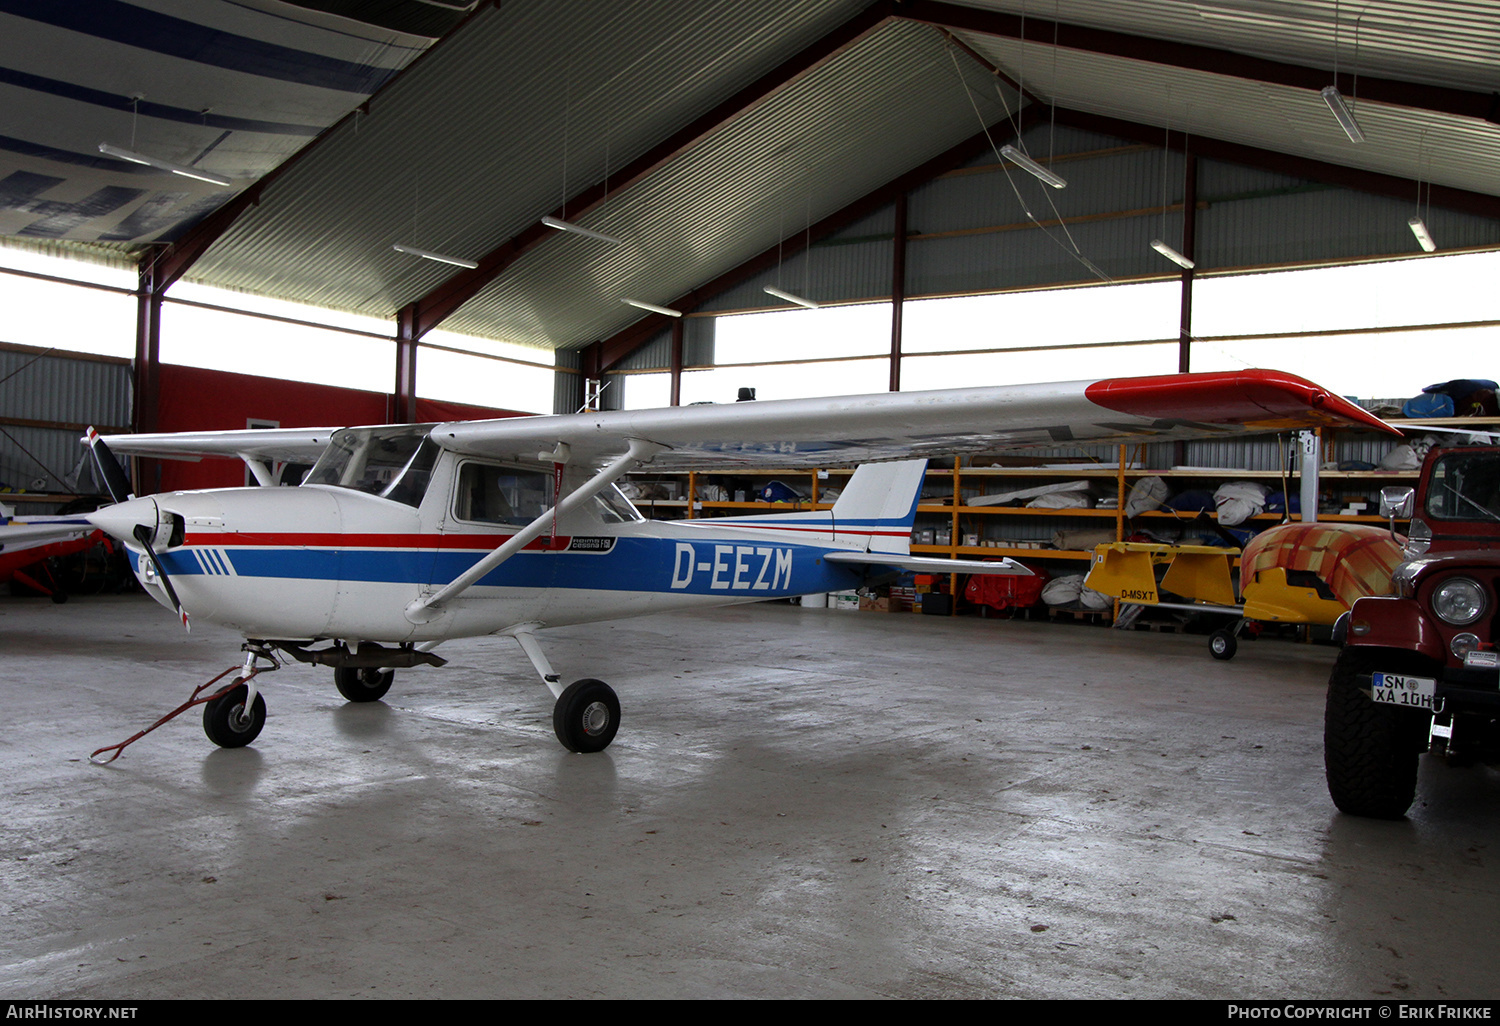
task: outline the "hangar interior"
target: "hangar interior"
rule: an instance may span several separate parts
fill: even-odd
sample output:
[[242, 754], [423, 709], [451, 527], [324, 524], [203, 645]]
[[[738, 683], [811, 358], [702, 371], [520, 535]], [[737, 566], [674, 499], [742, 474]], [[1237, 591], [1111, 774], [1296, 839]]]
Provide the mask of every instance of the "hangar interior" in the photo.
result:
[[[1269, 366], [1305, 375], [1378, 410], [1448, 378], [1484, 378], [1500, 319], [1492, 283], [1500, 241], [1500, 5], [1488, 0], [1173, 0], [631, 0], [91, 0], [0, 8], [11, 126], [0, 145], [0, 275], [13, 325], [0, 338], [0, 503], [45, 515], [100, 487], [80, 459], [79, 434], [422, 423], [729, 402], [747, 385], [762, 400]], [[80, 756], [162, 713], [239, 651], [234, 633], [206, 625], [185, 636], [142, 594], [84, 594], [56, 606], [23, 586], [0, 604], [1, 680], [14, 729], [6, 746], [6, 989], [20, 997], [1170, 997], [1484, 998], [1493, 995], [1495, 772], [1423, 764], [1419, 803], [1398, 823], [1336, 813], [1321, 779], [1323, 694], [1335, 650], [1301, 629], [1215, 662], [1178, 615], [1145, 630], [1104, 630], [1118, 615], [1071, 602], [1037, 616], [966, 600], [959, 576], [940, 574], [826, 608], [779, 603], [559, 629], [558, 664], [609, 677], [628, 702], [622, 743], [589, 757], [557, 751], [531, 669], [506, 640], [453, 642], [449, 667], [402, 670], [387, 701], [342, 707], [322, 668], [295, 666], [272, 682], [277, 729], [251, 748], [214, 752], [179, 722], [104, 770]], [[923, 485], [913, 550], [941, 557], [1030, 559], [1057, 578], [1087, 570], [1094, 544], [1133, 535], [1188, 543], [1177, 513], [1121, 514], [1128, 486], [1153, 471], [1196, 486], [1247, 477], [1291, 502], [1294, 437], [1056, 448], [1014, 464], [947, 461]], [[652, 519], [762, 512], [779, 500], [825, 509], [845, 471], [786, 471], [637, 475], [629, 490]], [[1388, 460], [1397, 442], [1352, 432], [1322, 436], [1320, 517], [1379, 526], [1372, 493], [1417, 474]], [[138, 493], [252, 484], [240, 461], [137, 461]], [[1105, 508], [981, 509], [976, 498], [1082, 477]]]

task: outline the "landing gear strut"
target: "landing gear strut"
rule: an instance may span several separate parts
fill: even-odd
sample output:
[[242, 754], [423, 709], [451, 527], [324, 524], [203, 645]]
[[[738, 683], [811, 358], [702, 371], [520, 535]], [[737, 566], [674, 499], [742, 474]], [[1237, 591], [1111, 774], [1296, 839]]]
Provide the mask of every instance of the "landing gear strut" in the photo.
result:
[[206, 736], [215, 744], [224, 748], [236, 748], [246, 746], [256, 739], [264, 726], [266, 715], [266, 704], [254, 682], [254, 678], [260, 671], [257, 667], [257, 659], [263, 657], [271, 662], [270, 670], [279, 668], [279, 663], [267, 650], [247, 644], [244, 665], [235, 683], [204, 703], [203, 724]]
[[564, 689], [560, 683], [560, 676], [554, 671], [533, 635], [539, 625], [527, 625], [516, 629], [512, 633], [555, 698], [553, 721], [555, 734], [564, 747], [573, 752], [588, 753], [601, 751], [611, 743], [618, 729], [621, 714], [620, 703], [613, 689], [603, 682], [592, 678], [578, 680]]

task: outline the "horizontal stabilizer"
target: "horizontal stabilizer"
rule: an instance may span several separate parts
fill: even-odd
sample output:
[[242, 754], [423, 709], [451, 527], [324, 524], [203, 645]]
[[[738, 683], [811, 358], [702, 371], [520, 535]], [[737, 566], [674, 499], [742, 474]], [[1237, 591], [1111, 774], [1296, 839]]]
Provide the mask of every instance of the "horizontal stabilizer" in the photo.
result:
[[905, 555], [893, 553], [859, 552], [829, 552], [823, 557], [827, 562], [896, 567], [926, 573], [958, 573], [992, 575], [1032, 575], [1032, 571], [1023, 565], [1007, 558], [994, 561], [963, 560]]

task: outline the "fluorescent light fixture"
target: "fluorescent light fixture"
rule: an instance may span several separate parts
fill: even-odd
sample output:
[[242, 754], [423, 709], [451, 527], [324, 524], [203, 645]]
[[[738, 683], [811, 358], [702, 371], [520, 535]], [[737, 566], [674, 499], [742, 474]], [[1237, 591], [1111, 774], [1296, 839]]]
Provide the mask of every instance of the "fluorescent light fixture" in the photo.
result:
[[1417, 216], [1409, 219], [1409, 226], [1423, 250], [1428, 253], [1435, 252], [1437, 248], [1436, 244], [1423, 220]]
[[1191, 269], [1195, 267], [1195, 262], [1185, 256], [1169, 245], [1159, 239], [1153, 239], [1150, 245], [1156, 251], [1185, 269]]
[[1331, 85], [1321, 89], [1321, 95], [1330, 110], [1352, 143], [1361, 143], [1365, 141], [1365, 136], [1338, 89]]
[[771, 286], [765, 286], [763, 290], [770, 295], [809, 309], [818, 309], [820, 305], [816, 302]]
[[98, 148], [101, 153], [120, 159], [165, 171], [185, 177], [224, 187], [234, 184], [229, 178], [186, 166], [176, 164], [113, 146], [107, 143], [101, 142]]
[[626, 297], [622, 302], [640, 309], [670, 317], [679, 318], [683, 316], [682, 311]]
[[549, 216], [544, 216], [540, 219], [542, 224], [548, 227], [616, 245], [621, 244], [621, 239], [603, 233], [594, 231], [560, 219]]
[[1067, 186], [1066, 180], [1038, 164], [1012, 145], [1007, 144], [1001, 148], [1001, 155], [1010, 160], [1046, 184], [1054, 188], [1061, 189]]
[[433, 261], [469, 269], [475, 269], [479, 266], [477, 262], [463, 258], [446, 255], [402, 244], [394, 244], [393, 248], [395, 251]]

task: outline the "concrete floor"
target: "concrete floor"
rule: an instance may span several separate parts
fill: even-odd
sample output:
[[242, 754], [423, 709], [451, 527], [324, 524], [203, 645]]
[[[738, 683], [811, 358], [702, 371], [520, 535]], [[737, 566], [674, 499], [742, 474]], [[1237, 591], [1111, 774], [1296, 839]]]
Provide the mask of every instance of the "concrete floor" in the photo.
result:
[[326, 671], [296, 665], [265, 678], [270, 720], [253, 749], [216, 750], [204, 739], [196, 711], [138, 742], [108, 769], [89, 764], [87, 752], [131, 735], [237, 659], [238, 638], [200, 623], [189, 636], [143, 597], [0, 601], [0, 780], [0, 992], [9, 998], [333, 997], [1484, 998], [1500, 995], [1500, 881], [1488, 861], [1500, 855], [1500, 775], [1425, 766], [1420, 800], [1405, 823], [1366, 822], [1336, 814], [1324, 791], [1320, 754], [1322, 689], [1333, 651], [1273, 640], [1245, 646], [1232, 664], [1211, 661], [1203, 638], [1047, 624], [754, 606], [552, 631], [548, 651], [564, 677], [601, 676], [621, 692], [625, 726], [604, 755], [567, 755], [553, 739], [548, 698], [513, 642], [498, 639], [445, 645], [448, 668], [402, 671], [385, 704], [344, 705]]

